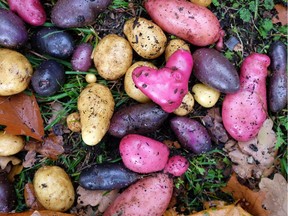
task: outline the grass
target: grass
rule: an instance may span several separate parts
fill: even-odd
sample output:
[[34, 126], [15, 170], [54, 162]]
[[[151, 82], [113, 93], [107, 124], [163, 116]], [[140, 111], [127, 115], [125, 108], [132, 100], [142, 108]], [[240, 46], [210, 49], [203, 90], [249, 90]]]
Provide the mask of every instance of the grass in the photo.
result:
[[[287, 28], [272, 23], [271, 18], [272, 14], [264, 15], [265, 11], [273, 12], [274, 1], [270, 0], [256, 0], [252, 1], [240, 0], [213, 0], [212, 4], [209, 8], [216, 14], [226, 31], [225, 40], [233, 36], [237, 38], [243, 46], [243, 51], [232, 51], [225, 49], [223, 54], [239, 68], [244, 58], [248, 53], [255, 52], [266, 53], [272, 41], [281, 40], [287, 43]], [[226, 183], [229, 176], [229, 168], [231, 168], [231, 162], [225, 153], [219, 148], [205, 154], [189, 157], [190, 166], [184, 177], [175, 179], [175, 186], [180, 191], [187, 191], [180, 197], [179, 206], [184, 208], [184, 211], [195, 211], [201, 210], [203, 201], [215, 199], [219, 199], [231, 201], [231, 197], [224, 194], [220, 190]], [[37, 97], [41, 110], [42, 116], [45, 122], [45, 130], [48, 134], [58, 124], [65, 125], [65, 117], [70, 113], [77, 111], [77, 99], [82, 89], [86, 86], [85, 77], [87, 73], [95, 73], [99, 82], [109, 86], [114, 97], [117, 109], [123, 105], [128, 104], [133, 102], [123, 90], [122, 80], [116, 81], [107, 81], [102, 79], [93, 68], [86, 72], [73, 71], [69, 60], [63, 60], [55, 59], [66, 68], [66, 83], [58, 93], [49, 97]], [[16, 177], [15, 186], [17, 197], [17, 206], [16, 211], [20, 212], [27, 209], [23, 196], [25, 184], [32, 181], [34, 172], [40, 167], [45, 164], [54, 164], [63, 167], [71, 177], [73, 182], [76, 184], [81, 169], [91, 163], [99, 163], [119, 161], [119, 155], [110, 152], [111, 143], [106, 138], [95, 147], [88, 147], [81, 141], [81, 137], [76, 134], [71, 133], [66, 136], [65, 145], [69, 146], [69, 150], [62, 155], [55, 161], [44, 158], [38, 158], [38, 163], [34, 166], [30, 168], [26, 168]], [[277, 135], [277, 143], [279, 163], [279, 171], [287, 178], [288, 173], [287, 162], [287, 131], [288, 127], [287, 118], [287, 109], [275, 115], [271, 113], [270, 115], [274, 120], [274, 130]], [[72, 28], [67, 30], [77, 36], [77, 43], [86, 42], [90, 42], [96, 47], [100, 39], [99, 34], [92, 26], [80, 28]], [[135, 1], [113, 0], [112, 5], [108, 6], [111, 11], [121, 10], [131, 14], [132, 6], [136, 11], [137, 15], [145, 13], [140, 1]], [[43, 60], [51, 57], [31, 52], [25, 54], [35, 69]], [[51, 103], [60, 103], [64, 108], [57, 113], [55, 120], [48, 124], [48, 122], [52, 115]], [[8, 8], [6, 1], [0, 0], [0, 8]], [[48, 21], [44, 26], [50, 26], [53, 24]], [[50, 3], [55, 5], [55, 0]], [[18, 155], [24, 159], [24, 155]]]

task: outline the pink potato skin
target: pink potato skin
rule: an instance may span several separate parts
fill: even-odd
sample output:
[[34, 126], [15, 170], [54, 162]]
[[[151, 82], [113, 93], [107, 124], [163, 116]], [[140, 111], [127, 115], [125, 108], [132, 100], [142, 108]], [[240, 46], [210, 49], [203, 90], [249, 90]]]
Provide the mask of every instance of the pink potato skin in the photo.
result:
[[182, 101], [183, 97], [187, 94], [188, 90], [188, 83], [192, 70], [193, 65], [193, 61], [191, 53], [187, 51], [179, 49], [171, 55], [166, 64], [166, 66], [160, 69], [156, 69], [145, 66], [138, 67], [133, 70], [132, 74], [132, 78], [136, 86], [148, 97], [162, 108], [166, 112], [170, 113], [179, 107]]
[[165, 31], [169, 33], [177, 36], [189, 42], [194, 45], [199, 46], [206, 46], [214, 43], [219, 40], [223, 36], [223, 32], [221, 29], [220, 24], [216, 16], [208, 9], [204, 7], [197, 5], [185, 0], [145, 0], [144, 6], [153, 21]]
[[130, 134], [123, 137], [120, 142], [119, 148], [121, 157], [124, 164], [127, 168], [135, 172], [140, 173], [150, 173], [159, 171], [163, 170], [168, 160], [169, 154], [170, 153], [168, 147], [164, 144], [151, 138], [136, 134]]
[[187, 159], [184, 157], [179, 155], [175, 155], [175, 156], [170, 157], [164, 169], [164, 173], [169, 173], [176, 177], [180, 176], [186, 172], [189, 167], [189, 163]]
[[123, 191], [105, 211], [103, 216], [114, 216], [118, 215], [133, 216], [162, 216], [168, 206], [172, 196], [173, 190], [173, 179], [169, 178], [167, 174], [159, 173], [157, 175], [153, 176], [146, 177], [129, 186], [128, 188]]
[[263, 123], [267, 117], [267, 110], [266, 87], [266, 78], [268, 74], [267, 68], [270, 64], [270, 58], [266, 55], [257, 53], [253, 53], [246, 58], [243, 62], [241, 66], [240, 73], [240, 89], [235, 93], [231, 94], [227, 94], [224, 99], [222, 107], [222, 112], [223, 124], [228, 133], [232, 136], [235, 140], [243, 142], [248, 141], [255, 137], [258, 133]]
[[15, 12], [27, 23], [34, 26], [40, 26], [44, 24], [46, 20], [46, 13], [40, 1], [41, 0], [8, 0], [8, 4], [11, 11]]
[[92, 62], [91, 55], [93, 51], [93, 47], [91, 44], [87, 43], [82, 43], [76, 47], [73, 53], [71, 60], [72, 69], [78, 71], [88, 71], [88, 70], [91, 66]]

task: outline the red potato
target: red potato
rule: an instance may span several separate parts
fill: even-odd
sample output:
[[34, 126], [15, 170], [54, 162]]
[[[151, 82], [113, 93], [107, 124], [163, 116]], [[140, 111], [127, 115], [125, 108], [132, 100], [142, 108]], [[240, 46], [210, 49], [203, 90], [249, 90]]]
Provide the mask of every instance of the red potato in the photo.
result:
[[267, 115], [266, 86], [266, 78], [268, 74], [267, 68], [270, 64], [270, 58], [266, 55], [257, 53], [253, 53], [246, 58], [243, 62], [241, 67], [240, 76], [240, 90], [235, 93], [231, 94], [227, 94], [224, 99], [222, 107], [222, 114], [223, 124], [228, 133], [237, 141], [248, 141], [255, 137], [259, 131], [263, 123], [266, 119]]
[[46, 20], [46, 13], [40, 1], [41, 0], [8, 0], [8, 4], [10, 8], [11, 11], [15, 12], [27, 23], [34, 26], [40, 26], [44, 24]]
[[124, 190], [106, 210], [103, 216], [114, 216], [118, 215], [133, 216], [162, 216], [168, 206], [172, 196], [173, 188], [173, 179], [169, 178], [167, 174], [160, 173], [156, 175], [144, 178], [138, 181]]
[[145, 8], [153, 21], [165, 31], [169, 33], [177, 36], [189, 42], [194, 45], [199, 46], [206, 46], [214, 43], [218, 41], [218, 40], [222, 42], [223, 32], [221, 29], [220, 24], [216, 16], [208, 9], [202, 6], [197, 5], [192, 3], [185, 0], [146, 0], [144, 4]]
[[135, 172], [140, 173], [150, 173], [159, 171], [163, 170], [168, 160], [169, 154], [170, 153], [168, 147], [164, 144], [151, 138], [136, 134], [131, 134], [123, 137], [120, 142], [119, 148], [121, 157], [125, 166], [129, 169]]
[[175, 156], [170, 157], [164, 169], [164, 173], [169, 173], [176, 177], [180, 176], [186, 172], [189, 167], [189, 163], [187, 159], [184, 157], [179, 155], [175, 155]]
[[132, 73], [132, 78], [136, 86], [148, 97], [162, 108], [166, 112], [170, 113], [176, 110], [180, 106], [182, 101], [184, 97], [188, 91], [188, 83], [192, 70], [193, 65], [193, 61], [192, 56], [190, 52], [185, 50], [179, 49], [170, 56], [166, 64], [166, 66], [158, 70], [150, 67], [145, 66], [141, 66], [134, 69]]

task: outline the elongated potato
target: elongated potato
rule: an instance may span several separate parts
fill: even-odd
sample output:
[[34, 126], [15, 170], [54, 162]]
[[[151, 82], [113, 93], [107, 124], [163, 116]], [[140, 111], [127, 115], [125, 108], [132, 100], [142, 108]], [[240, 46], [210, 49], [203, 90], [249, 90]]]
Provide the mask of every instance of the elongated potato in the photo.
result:
[[78, 100], [78, 108], [80, 117], [82, 136], [83, 141], [88, 145], [95, 145], [99, 143], [109, 129], [110, 121], [114, 111], [114, 107], [115, 103], [111, 92], [108, 87], [101, 84], [95, 83], [90, 83], [80, 94]]

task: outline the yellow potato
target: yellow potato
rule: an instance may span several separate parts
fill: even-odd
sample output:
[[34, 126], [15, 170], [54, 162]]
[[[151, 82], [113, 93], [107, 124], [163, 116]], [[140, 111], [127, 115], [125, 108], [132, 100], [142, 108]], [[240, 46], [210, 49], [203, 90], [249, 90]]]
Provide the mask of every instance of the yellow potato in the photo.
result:
[[97, 80], [97, 78], [95, 74], [90, 73], [85, 75], [85, 79], [87, 83], [95, 83]]
[[67, 126], [71, 131], [76, 132], [80, 132], [81, 130], [80, 115], [78, 112], [74, 112], [74, 113], [69, 114], [66, 119], [67, 125]]
[[181, 104], [173, 113], [179, 116], [183, 116], [187, 115], [192, 112], [194, 105], [194, 100], [193, 96], [189, 91], [184, 97], [181, 103]]
[[23, 138], [20, 136], [8, 134], [2, 131], [0, 131], [0, 156], [10, 156], [15, 154], [19, 152], [23, 149], [25, 143]]
[[31, 77], [33, 73], [33, 69], [30, 63], [26, 57], [20, 53], [16, 51], [8, 49], [2, 48], [0, 48], [0, 84], [0, 96], [8, 96], [13, 95], [19, 93], [23, 91], [28, 87]]
[[148, 59], [154, 59], [160, 56], [164, 52], [167, 41], [167, 37], [161, 28], [153, 22], [141, 17], [131, 18], [125, 22], [123, 31], [128, 40], [133, 48], [136, 52], [138, 54], [142, 57]]
[[215, 89], [201, 83], [197, 84], [196, 84], [192, 87], [192, 91], [194, 94], [194, 99], [202, 106], [206, 108], [209, 108], [214, 106], [218, 100], [220, 96], [220, 92]]
[[57, 166], [44, 166], [37, 170], [34, 176], [33, 183], [34, 188], [36, 197], [39, 202], [48, 210], [55, 211], [59, 211], [63, 212], [69, 209], [73, 205], [75, 197], [75, 192], [71, 181], [67, 173], [61, 168]]
[[133, 52], [132, 48], [129, 43], [126, 39], [115, 34], [109, 34], [102, 39], [98, 44], [95, 49], [93, 53], [93, 60], [96, 68], [98, 72], [101, 77], [107, 80], [116, 80], [124, 75], [128, 69], [132, 65]]
[[204, 7], [207, 7], [211, 4], [212, 0], [189, 0], [193, 3]]
[[81, 126], [82, 136], [83, 141], [88, 145], [95, 145], [99, 143], [102, 139], [108, 130], [109, 129], [110, 121], [112, 117], [114, 111], [114, 107], [115, 103], [111, 92], [108, 87], [101, 84], [95, 83], [91, 83], [84, 89], [82, 91], [79, 96], [77, 105], [79, 110]]
[[141, 103], [146, 103], [150, 101], [150, 97], [149, 99], [142, 91], [137, 88], [132, 78], [132, 73], [134, 69], [141, 66], [145, 66], [149, 67], [154, 68], [156, 69], [157, 67], [151, 63], [146, 61], [137, 61], [139, 62], [135, 62], [127, 71], [125, 75], [124, 82], [124, 89], [128, 96]]
[[189, 46], [184, 40], [180, 39], [173, 39], [169, 41], [166, 47], [165, 52], [165, 60], [168, 61], [168, 58], [176, 51], [181, 48], [182, 49], [186, 50], [190, 52], [190, 48]]

